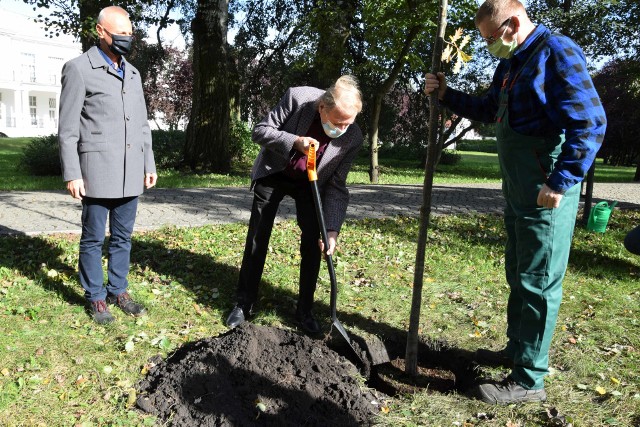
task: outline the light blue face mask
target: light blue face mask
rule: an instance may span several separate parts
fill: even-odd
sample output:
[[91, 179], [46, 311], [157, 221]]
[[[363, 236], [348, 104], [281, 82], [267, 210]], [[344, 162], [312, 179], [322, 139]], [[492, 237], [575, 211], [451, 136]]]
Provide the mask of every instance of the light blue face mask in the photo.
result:
[[331, 138], [337, 138], [341, 136], [347, 131], [348, 127], [348, 126], [343, 129], [342, 130], [333, 125], [330, 121], [326, 121], [328, 122], [322, 122], [323, 129], [326, 135], [330, 137]]

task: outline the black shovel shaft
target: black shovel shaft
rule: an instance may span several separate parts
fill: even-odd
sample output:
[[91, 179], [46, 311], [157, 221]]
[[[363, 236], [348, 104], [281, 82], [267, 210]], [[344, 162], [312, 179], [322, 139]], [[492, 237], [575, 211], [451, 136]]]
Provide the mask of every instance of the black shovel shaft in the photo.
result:
[[[310, 181], [314, 198], [314, 204], [322, 239], [324, 244], [325, 252], [329, 247], [328, 235], [325, 222], [322, 208], [322, 204], [319, 192], [317, 181]], [[331, 317], [334, 322], [337, 320], [337, 282], [333, 263], [331, 255], [325, 255], [327, 263], [330, 278], [331, 286], [330, 299]]]

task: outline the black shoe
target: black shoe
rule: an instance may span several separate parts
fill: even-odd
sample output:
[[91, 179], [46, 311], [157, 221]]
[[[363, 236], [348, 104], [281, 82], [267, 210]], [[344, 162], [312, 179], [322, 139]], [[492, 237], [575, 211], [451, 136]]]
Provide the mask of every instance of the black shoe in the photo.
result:
[[303, 331], [309, 334], [314, 335], [320, 333], [321, 331], [320, 327], [318, 323], [311, 312], [304, 313], [298, 312], [296, 314], [296, 320]]
[[229, 328], [234, 328], [245, 322], [246, 318], [245, 317], [245, 311], [241, 305], [236, 305], [231, 312], [227, 319], [226, 324]]
[[107, 303], [113, 304], [117, 306], [124, 312], [135, 317], [142, 316], [145, 312], [145, 308], [141, 305], [133, 301], [127, 291], [121, 294], [116, 296], [112, 295], [107, 296]]
[[470, 395], [475, 398], [490, 404], [505, 404], [529, 402], [541, 402], [546, 400], [546, 392], [544, 388], [535, 390], [526, 389], [508, 377], [500, 383], [490, 382], [479, 384], [470, 391]]
[[477, 349], [474, 355], [474, 361], [480, 365], [498, 367], [513, 368], [514, 362], [512, 358], [507, 354], [506, 349], [495, 351], [487, 349]]
[[109, 310], [104, 300], [98, 300], [91, 303], [92, 316], [95, 322], [99, 324], [108, 324], [116, 320], [115, 319]]

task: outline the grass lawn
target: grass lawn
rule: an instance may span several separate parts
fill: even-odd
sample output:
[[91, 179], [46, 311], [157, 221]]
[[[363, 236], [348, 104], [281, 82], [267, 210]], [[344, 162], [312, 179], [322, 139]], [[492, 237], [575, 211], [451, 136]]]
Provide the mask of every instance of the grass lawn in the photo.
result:
[[[60, 177], [40, 177], [30, 176], [20, 165], [21, 150], [28, 142], [30, 138], [0, 138], [0, 190], [64, 190], [64, 185]], [[439, 165], [433, 181], [437, 184], [446, 184], [477, 182], [500, 182], [500, 177], [497, 154], [474, 152], [461, 152], [462, 160], [456, 165]], [[199, 174], [185, 173], [174, 170], [159, 170], [158, 188], [201, 188], [227, 186], [249, 186], [250, 164], [237, 166], [232, 173], [227, 175], [213, 174]], [[418, 159], [406, 159], [380, 158], [380, 184], [424, 184], [424, 170], [420, 168]], [[635, 172], [635, 167], [615, 167], [604, 165], [598, 159], [595, 178], [595, 182], [631, 182]], [[364, 150], [356, 161], [348, 178], [348, 184], [369, 184], [369, 159]]]
[[[153, 425], [156, 420], [134, 409], [135, 386], [145, 375], [149, 358], [157, 354], [166, 356], [182, 344], [225, 332], [224, 320], [232, 304], [247, 225], [233, 224], [180, 229], [172, 228], [134, 234], [130, 292], [150, 309], [147, 316], [136, 320], [114, 311], [119, 321], [107, 327], [94, 324], [85, 312], [76, 273], [79, 236], [0, 237], [0, 425], [101, 426]], [[605, 234], [594, 234], [578, 227], [564, 287], [564, 298], [551, 351], [551, 374], [545, 379], [549, 402], [495, 407], [454, 394], [427, 392], [398, 396], [388, 403], [389, 413], [377, 416], [376, 423], [386, 426], [569, 426], [638, 426], [640, 422], [640, 287], [640, 258], [626, 252], [621, 243], [626, 231], [640, 222], [640, 212], [616, 211]], [[505, 309], [508, 290], [503, 277], [503, 227], [499, 216], [451, 216], [434, 218], [429, 233], [420, 333], [460, 349], [472, 350], [481, 346], [497, 349], [505, 344]], [[402, 218], [346, 222], [341, 238], [340, 249], [335, 259], [340, 292], [338, 302], [339, 317], [348, 330], [375, 332], [383, 328], [407, 330], [411, 300], [417, 219]], [[262, 284], [256, 323], [287, 328], [291, 326], [297, 293], [298, 255], [295, 222], [287, 221], [275, 226]], [[323, 266], [316, 296], [316, 312], [326, 330], [329, 324], [329, 281]], [[558, 412], [566, 421], [565, 425], [549, 415]], [[497, 376], [506, 371], [487, 369], [486, 374]]]

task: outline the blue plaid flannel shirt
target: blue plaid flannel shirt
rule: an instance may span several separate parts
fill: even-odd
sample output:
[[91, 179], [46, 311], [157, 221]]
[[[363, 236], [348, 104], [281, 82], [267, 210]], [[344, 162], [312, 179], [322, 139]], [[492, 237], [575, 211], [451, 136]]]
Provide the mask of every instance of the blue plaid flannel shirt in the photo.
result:
[[[587, 69], [583, 52], [571, 39], [554, 33], [546, 41], [547, 46], [541, 48], [521, 72], [509, 94], [509, 124], [513, 130], [524, 135], [539, 136], [551, 136], [565, 133], [565, 141], [554, 168], [546, 183], [553, 190], [563, 193], [574, 185], [581, 182], [592, 164], [604, 138], [606, 127], [606, 116]], [[500, 91], [504, 77], [511, 67], [510, 76], [515, 76], [537, 44], [550, 34], [550, 30], [543, 25], [538, 25], [534, 31], [516, 51], [512, 58], [501, 60], [495, 72], [491, 86], [483, 96], [472, 96], [448, 87], [441, 103], [457, 114], [481, 122], [494, 122], [498, 108]]]

